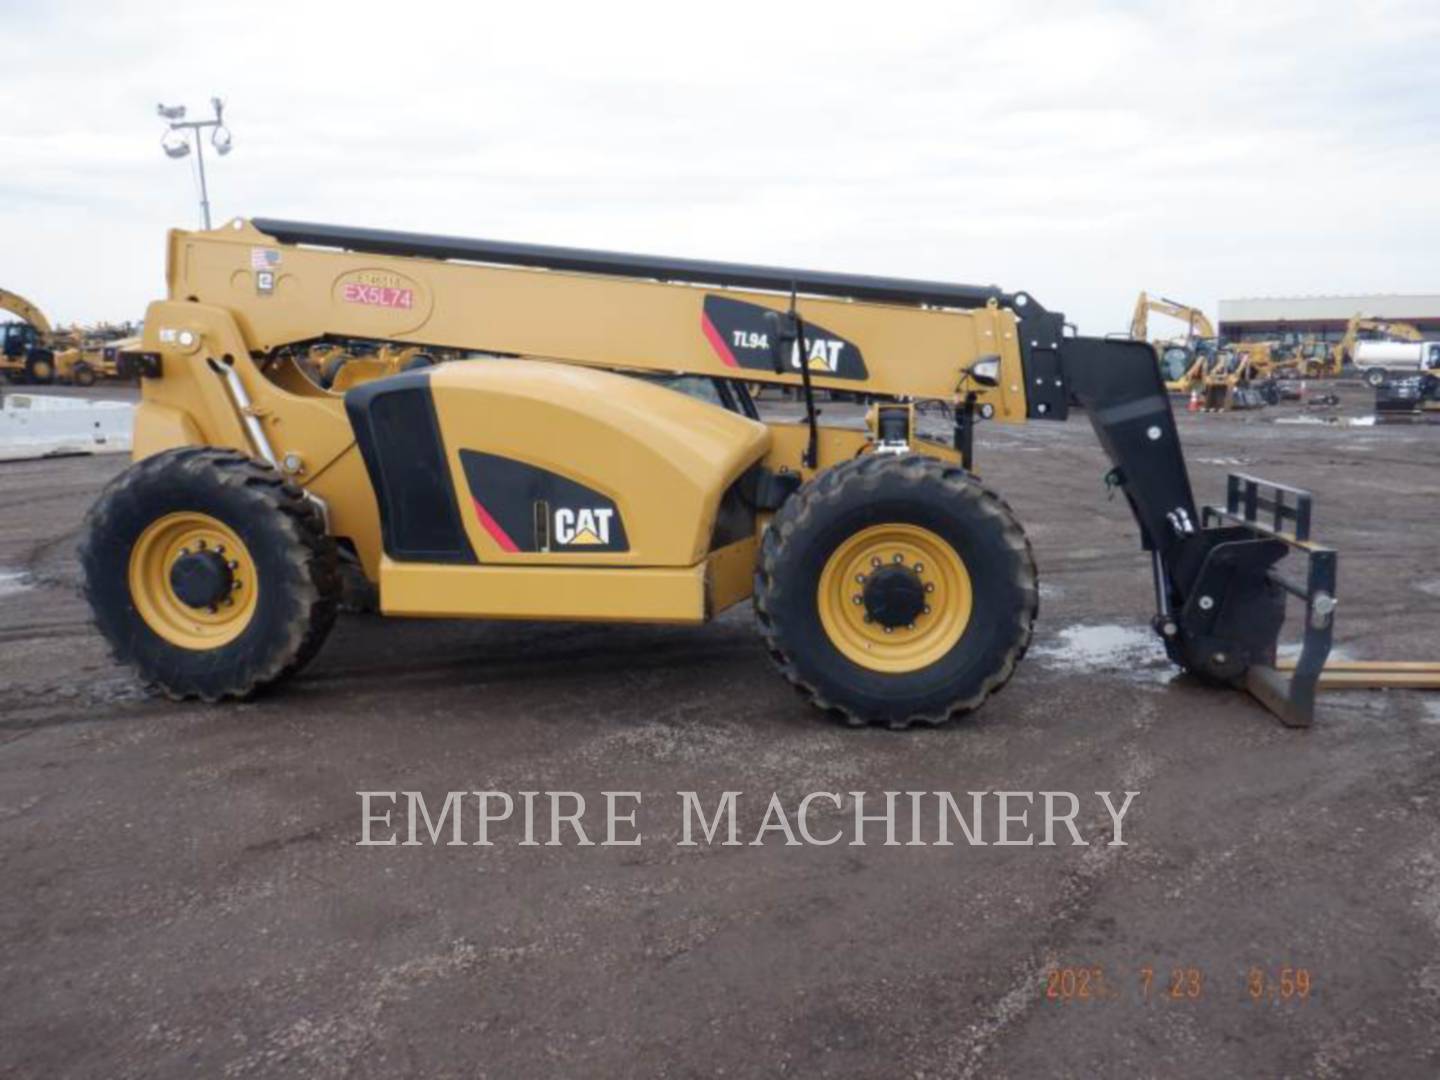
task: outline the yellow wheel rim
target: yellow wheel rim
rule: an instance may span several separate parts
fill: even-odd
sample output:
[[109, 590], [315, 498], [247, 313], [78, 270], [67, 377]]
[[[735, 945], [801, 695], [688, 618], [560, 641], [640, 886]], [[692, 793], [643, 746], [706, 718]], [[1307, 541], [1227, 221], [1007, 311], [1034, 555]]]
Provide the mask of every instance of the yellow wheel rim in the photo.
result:
[[[229, 526], [209, 515], [197, 512], [176, 512], [155, 520], [144, 530], [131, 550], [127, 580], [133, 604], [150, 629], [170, 643], [191, 650], [216, 649], [236, 639], [250, 622], [258, 601], [259, 585], [254, 563], [246, 546]], [[171, 577], [177, 562], [189, 554], [209, 552], [223, 560], [230, 576], [228, 593], [214, 604], [191, 606], [176, 593]]]
[[33, 364], [33, 372], [36, 379], [41, 381], [49, 379], [53, 377], [54, 371], [53, 367], [49, 362], [41, 361]]
[[[970, 575], [959, 553], [937, 534], [918, 526], [897, 523], [871, 526], [851, 536], [835, 550], [825, 564], [819, 580], [817, 600], [822, 626], [833, 645], [847, 658], [860, 666], [879, 672], [898, 674], [919, 670], [943, 658], [959, 640], [971, 619], [973, 592]], [[906, 588], [923, 590], [923, 609], [914, 614], [913, 621], [887, 626], [873, 615], [867, 599], [867, 586], [873, 588], [878, 570], [903, 579]]]

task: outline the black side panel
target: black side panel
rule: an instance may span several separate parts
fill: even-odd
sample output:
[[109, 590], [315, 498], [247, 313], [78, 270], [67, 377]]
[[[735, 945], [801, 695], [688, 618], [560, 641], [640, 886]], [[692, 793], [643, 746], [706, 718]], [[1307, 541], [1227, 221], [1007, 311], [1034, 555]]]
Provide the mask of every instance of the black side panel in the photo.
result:
[[627, 552], [629, 547], [624, 521], [614, 501], [600, 492], [560, 474], [518, 460], [464, 448], [460, 454], [476, 517], [503, 550], [511, 552]]
[[[769, 308], [727, 297], [712, 294], [706, 296], [703, 307], [701, 329], [718, 357], [726, 366], [774, 373], [767, 315], [774, 313]], [[813, 374], [836, 378], [864, 380], [869, 377], [862, 353], [856, 344], [807, 319], [804, 324], [806, 360]], [[793, 374], [798, 371], [798, 365], [787, 365], [787, 373]]]
[[384, 551], [393, 559], [416, 562], [473, 563], [477, 561], [464, 532], [446, 462], [427, 372], [406, 373], [362, 385], [346, 393], [344, 402], [379, 503]]
[[1066, 384], [1087, 412], [1098, 439], [1117, 471], [1115, 475], [1141, 528], [1144, 548], [1173, 555], [1174, 546], [1199, 528], [1199, 520], [1168, 394], [1161, 378], [1156, 353], [1148, 343], [1083, 337], [1063, 338], [1060, 355]]

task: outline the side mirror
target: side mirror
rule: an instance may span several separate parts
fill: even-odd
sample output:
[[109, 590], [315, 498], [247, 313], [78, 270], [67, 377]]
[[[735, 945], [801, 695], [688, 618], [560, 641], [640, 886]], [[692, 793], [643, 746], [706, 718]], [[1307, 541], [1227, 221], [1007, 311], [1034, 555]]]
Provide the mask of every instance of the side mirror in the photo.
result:
[[1000, 378], [1001, 359], [998, 355], [990, 354], [981, 357], [971, 364], [966, 370], [967, 375], [978, 384], [985, 387], [993, 387], [998, 386]]

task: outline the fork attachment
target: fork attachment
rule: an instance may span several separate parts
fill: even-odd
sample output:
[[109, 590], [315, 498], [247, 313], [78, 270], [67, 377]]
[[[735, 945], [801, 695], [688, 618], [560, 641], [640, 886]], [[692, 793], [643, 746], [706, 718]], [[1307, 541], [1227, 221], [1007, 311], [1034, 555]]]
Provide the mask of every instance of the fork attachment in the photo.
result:
[[[1234, 537], [1218, 541], [1207, 554], [1196, 584], [1180, 616], [1181, 626], [1192, 645], [1204, 641], [1209, 627], [1225, 626], [1228, 634], [1246, 634], [1226, 613], [1242, 621], [1262, 611], [1270, 615], [1265, 626], [1253, 628], [1262, 637], [1243, 672], [1243, 687], [1289, 727], [1306, 727], [1312, 723], [1316, 690], [1332, 644], [1337, 568], [1337, 552], [1310, 541], [1313, 496], [1307, 491], [1233, 472], [1228, 476], [1225, 507], [1204, 507], [1204, 535]], [[1305, 612], [1304, 633], [1298, 658], [1283, 671], [1277, 666], [1277, 643], [1287, 595], [1303, 602]], [[1210, 587], [1212, 575], [1223, 570], [1230, 551], [1254, 550], [1248, 573], [1231, 577], [1227, 593], [1217, 598]], [[1274, 565], [1292, 549], [1307, 556], [1303, 585], [1283, 576]], [[1231, 598], [1236, 589], [1242, 596]]]
[[[1142, 547], [1152, 555], [1157, 612], [1153, 623], [1172, 662], [1207, 680], [1246, 689], [1290, 727], [1311, 724], [1317, 680], [1330, 650], [1335, 588], [1335, 553], [1309, 541], [1312, 497], [1306, 492], [1239, 474], [1229, 476], [1225, 508], [1197, 510], [1173, 412], [1153, 348], [1146, 343], [1077, 337], [1060, 339], [1060, 359], [1066, 390], [1085, 411], [1112, 466], [1105, 482], [1124, 493], [1140, 531]], [[1307, 607], [1304, 645], [1292, 677], [1277, 671], [1277, 651], [1289, 594], [1301, 598]], [[1308, 556], [1305, 586], [1294, 585], [1275, 568], [1293, 550]]]

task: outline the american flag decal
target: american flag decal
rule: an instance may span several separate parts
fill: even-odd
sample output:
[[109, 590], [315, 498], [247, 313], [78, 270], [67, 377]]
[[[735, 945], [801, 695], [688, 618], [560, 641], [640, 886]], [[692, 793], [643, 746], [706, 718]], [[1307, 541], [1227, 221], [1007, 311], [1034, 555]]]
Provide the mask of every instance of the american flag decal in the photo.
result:
[[277, 267], [282, 259], [279, 250], [271, 248], [252, 247], [250, 264], [252, 270], [268, 270]]

